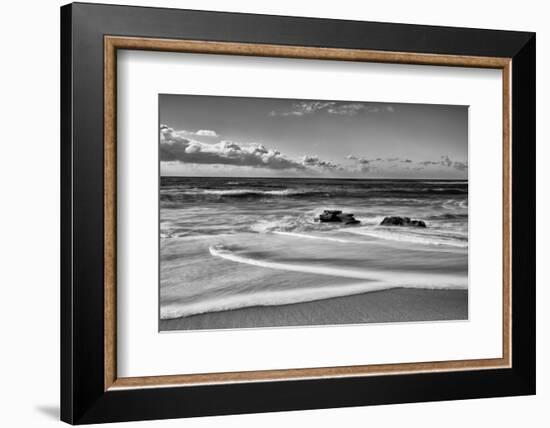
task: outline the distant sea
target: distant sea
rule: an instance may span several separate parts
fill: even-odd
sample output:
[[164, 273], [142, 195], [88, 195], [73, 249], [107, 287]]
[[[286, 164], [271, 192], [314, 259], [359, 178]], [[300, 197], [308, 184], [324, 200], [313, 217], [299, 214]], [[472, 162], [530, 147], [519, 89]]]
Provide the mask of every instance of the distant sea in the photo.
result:
[[[162, 177], [160, 191], [160, 313], [163, 320], [249, 307], [284, 305], [328, 299], [396, 288], [468, 290], [468, 182], [459, 180], [403, 180], [343, 179]], [[317, 218], [324, 209], [336, 209], [353, 214], [360, 224], [347, 226], [336, 223], [320, 223]], [[378, 225], [385, 216], [405, 216], [426, 221], [427, 229]]]

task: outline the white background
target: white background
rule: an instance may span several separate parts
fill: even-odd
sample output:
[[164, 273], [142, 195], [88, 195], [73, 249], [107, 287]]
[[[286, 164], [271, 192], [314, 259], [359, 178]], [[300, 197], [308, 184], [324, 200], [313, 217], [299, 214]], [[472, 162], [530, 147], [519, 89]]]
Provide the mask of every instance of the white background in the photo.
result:
[[[117, 73], [118, 83], [118, 228], [117, 284], [118, 296], [118, 374], [123, 377], [313, 367], [322, 367], [463, 359], [498, 358], [502, 356], [502, 222], [487, 223], [486, 218], [502, 218], [502, 72], [498, 70], [387, 64], [351, 63], [286, 59], [236, 57], [157, 52], [126, 51], [119, 53]], [[345, 326], [204, 331], [158, 334], [158, 93], [174, 93], [361, 101], [373, 101], [469, 105], [469, 320], [437, 323], [404, 323]], [[223, 350], [223, 358], [216, 352], [204, 352], [213, 346]], [[495, 161], [492, 168], [485, 167], [487, 158]], [[224, 79], [217, 79], [222, 69]]]
[[[5, 427], [38, 427], [58, 425], [59, 380], [59, 94], [59, 0], [30, 1], [23, 2], [4, 2], [0, 15], [0, 29], [3, 39], [0, 96], [1, 114], [0, 177], [2, 185], [2, 209], [0, 213], [0, 245], [2, 260], [0, 272], [2, 348], [0, 355], [0, 369], [2, 378], [0, 419]], [[550, 169], [544, 164], [550, 155], [548, 118], [549, 74], [550, 29], [547, 22], [549, 15], [542, 1], [494, 1], [464, 0], [459, 3], [443, 3], [439, 1], [344, 2], [279, 0], [274, 2], [196, 0], [182, 1], [171, 0], [125, 1], [133, 4], [320, 17], [537, 31], [538, 201], [537, 205], [538, 287], [537, 293], [538, 395], [534, 397], [521, 397], [344, 409], [336, 409], [167, 421], [132, 423], [123, 426], [247, 427], [314, 426], [321, 427], [344, 426], [348, 427], [381, 426], [434, 427], [497, 426], [501, 427], [548, 426], [547, 406], [550, 401], [550, 369], [548, 365], [550, 346], [550, 317], [548, 308], [550, 272], [548, 268], [550, 225], [544, 218], [550, 215], [547, 185], [550, 181]]]

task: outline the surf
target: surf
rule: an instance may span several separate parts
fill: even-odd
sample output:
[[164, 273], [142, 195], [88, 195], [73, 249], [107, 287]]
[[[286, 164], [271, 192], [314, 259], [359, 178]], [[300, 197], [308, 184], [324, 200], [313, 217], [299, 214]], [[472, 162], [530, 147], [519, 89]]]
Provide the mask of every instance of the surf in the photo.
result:
[[254, 258], [238, 253], [223, 245], [220, 244], [209, 247], [209, 251], [212, 256], [217, 257], [234, 262], [272, 269], [345, 278], [358, 279], [372, 281], [382, 281], [386, 284], [391, 284], [395, 286], [434, 289], [466, 289], [467, 285], [465, 281], [451, 275], [434, 273], [400, 272], [380, 270], [368, 270], [370, 271], [330, 266], [323, 266], [311, 264], [297, 264], [274, 261], [266, 259]]
[[370, 242], [363, 241], [357, 240], [351, 240], [343, 238], [332, 237], [326, 236], [321, 236], [301, 233], [281, 231], [272, 231], [272, 233], [278, 235], [291, 237], [325, 241], [341, 243], [348, 244], [370, 244]]
[[256, 306], [273, 306], [300, 303], [327, 299], [337, 297], [341, 297], [395, 288], [381, 284], [357, 283], [355, 284], [346, 284], [326, 286], [314, 288], [299, 288], [288, 290], [267, 290], [244, 294], [226, 295], [221, 298], [213, 297], [190, 303], [164, 305], [161, 310], [161, 319], [170, 319], [195, 315], [211, 312], [218, 312]]
[[468, 244], [467, 240], [454, 237], [447, 237], [416, 233], [408, 231], [398, 230], [400, 231], [393, 231], [382, 229], [363, 229], [346, 229], [342, 231], [347, 233], [387, 240], [420, 244], [426, 245], [447, 246], [461, 248], [467, 248]]
[[163, 305], [161, 309], [161, 319], [170, 319], [207, 313], [225, 311], [257, 306], [275, 306], [300, 303], [354, 295], [397, 288], [439, 289], [444, 290], [462, 290], [467, 289], [467, 281], [446, 275], [436, 274], [416, 274], [412, 272], [405, 272], [401, 273], [369, 271], [327, 266], [285, 263], [250, 257], [236, 252], [222, 245], [214, 245], [209, 247], [210, 254], [214, 257], [218, 257], [227, 261], [271, 269], [355, 279], [360, 282], [334, 284], [310, 287], [303, 287], [284, 289], [259, 288], [245, 292], [228, 293], [198, 296], [192, 301], [185, 302], [181, 301]]

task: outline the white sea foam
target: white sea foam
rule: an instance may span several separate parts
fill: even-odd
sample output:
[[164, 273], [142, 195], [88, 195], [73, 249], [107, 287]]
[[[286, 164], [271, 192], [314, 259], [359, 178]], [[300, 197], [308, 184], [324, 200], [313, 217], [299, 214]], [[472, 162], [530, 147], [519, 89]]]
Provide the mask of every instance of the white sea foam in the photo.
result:
[[344, 232], [381, 239], [429, 245], [444, 246], [449, 246], [463, 248], [468, 248], [468, 243], [466, 240], [458, 239], [454, 237], [447, 237], [403, 231], [401, 228], [399, 231], [393, 231], [382, 229], [370, 229], [363, 228], [359, 229], [343, 229]]
[[[390, 243], [385, 240], [356, 240], [337, 237], [331, 236], [326, 236], [314, 235], [302, 233], [290, 232], [278, 231], [274, 231], [271, 233], [278, 235], [285, 236], [302, 239], [307, 239], [339, 243], [346, 244], [369, 245], [389, 245]], [[416, 251], [426, 251], [430, 252], [434, 250], [428, 246], [425, 248], [415, 248]], [[453, 249], [449, 249], [449, 250], [441, 248], [437, 251], [456, 251]], [[360, 233], [356, 234], [370, 238], [372, 236]]]
[[241, 188], [239, 189], [202, 189], [182, 191], [177, 191], [181, 194], [190, 195], [211, 195], [228, 196], [251, 195], [285, 196], [294, 195], [300, 195], [306, 193], [306, 191], [301, 189], [289, 189], [267, 190], [262, 190], [251, 188]]
[[426, 273], [386, 271], [367, 270], [335, 267], [323, 265], [286, 263], [249, 257], [245, 255], [237, 253], [222, 245], [209, 246], [210, 255], [239, 263], [273, 269], [338, 277], [377, 281], [392, 282], [393, 286], [414, 287], [420, 288], [463, 289], [468, 288], [465, 280], [452, 275], [433, 273], [427, 275]]
[[261, 233], [278, 232], [289, 232], [289, 231], [309, 229], [314, 225], [316, 225], [315, 217], [308, 214], [296, 217], [292, 216], [286, 216], [276, 219], [263, 219], [258, 221], [250, 226], [250, 229], [255, 232]]
[[467, 279], [450, 275], [407, 272], [398, 273], [394, 272], [370, 271], [356, 269], [300, 264], [284, 263], [248, 257], [221, 245], [209, 247], [210, 254], [229, 261], [267, 268], [287, 271], [356, 279], [362, 280], [356, 283], [323, 285], [312, 287], [301, 287], [289, 289], [267, 289], [249, 290], [245, 293], [228, 294], [206, 297], [186, 303], [178, 302], [161, 306], [161, 319], [169, 319], [205, 313], [236, 309], [255, 306], [272, 306], [305, 302], [352, 295], [401, 287], [405, 288], [462, 290], [467, 289]]
[[323, 236], [307, 234], [302, 233], [279, 231], [273, 231], [272, 233], [279, 235], [300, 238], [318, 240], [350, 244], [348, 243], [355, 244], [366, 244], [369, 242], [358, 240], [351, 240], [342, 238], [327, 236]]
[[183, 304], [171, 304], [163, 305], [161, 309], [161, 319], [170, 319], [210, 312], [215, 312], [255, 306], [273, 306], [306, 302], [336, 297], [340, 297], [388, 289], [393, 287], [382, 284], [363, 282], [361, 283], [334, 285], [311, 288], [297, 288], [285, 290], [266, 290], [243, 294], [227, 295], [222, 298], [214, 297], [203, 299], [199, 301]]

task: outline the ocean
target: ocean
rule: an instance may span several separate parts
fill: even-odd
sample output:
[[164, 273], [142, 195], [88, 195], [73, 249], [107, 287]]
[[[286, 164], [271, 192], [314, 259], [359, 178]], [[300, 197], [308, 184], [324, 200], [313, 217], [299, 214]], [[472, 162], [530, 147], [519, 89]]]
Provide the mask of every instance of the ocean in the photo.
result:
[[[253, 307], [286, 305], [362, 294], [376, 291], [400, 288], [451, 290], [468, 290], [468, 182], [459, 180], [386, 180], [364, 179], [191, 177], [161, 177], [160, 194], [160, 319], [164, 320]], [[319, 215], [326, 209], [334, 209], [353, 214], [360, 223], [356, 225], [318, 222]], [[379, 225], [385, 216], [405, 216], [426, 221], [427, 228]], [[350, 323], [350, 313], [344, 317]], [[332, 313], [331, 319], [339, 318]]]

